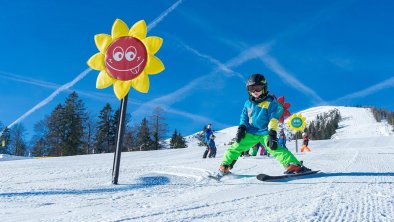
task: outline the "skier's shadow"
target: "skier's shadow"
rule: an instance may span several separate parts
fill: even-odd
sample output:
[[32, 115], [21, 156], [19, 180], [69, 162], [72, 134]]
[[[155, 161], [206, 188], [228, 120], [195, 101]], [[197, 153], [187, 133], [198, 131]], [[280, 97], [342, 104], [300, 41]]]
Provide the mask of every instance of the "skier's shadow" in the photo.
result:
[[16, 192], [4, 193], [0, 193], [0, 197], [10, 197], [27, 196], [25, 197], [34, 196], [40, 196], [63, 195], [82, 195], [96, 193], [109, 193], [113, 192], [114, 193], [122, 191], [141, 189], [149, 188], [151, 187], [169, 184], [171, 180], [167, 177], [163, 176], [147, 176], [143, 177], [140, 177], [137, 183], [133, 184], [120, 184], [116, 186], [103, 188], [87, 189], [76, 189], [66, 190], [68, 189], [60, 190], [38, 191]]
[[[295, 177], [286, 178], [275, 180], [269, 181], [272, 182], [286, 182], [302, 180], [314, 178], [335, 177], [360, 177], [364, 176], [364, 177], [385, 176], [394, 176], [394, 172], [339, 172], [333, 173], [319, 172], [315, 174], [306, 175]], [[256, 175], [245, 175], [235, 174], [237, 175], [233, 175], [233, 177], [238, 179], [252, 177], [256, 177]], [[383, 182], [386, 183], [393, 183], [394, 185], [394, 182]], [[340, 183], [340, 181], [336, 181], [336, 183]]]
[[[374, 177], [379, 176], [377, 177], [386, 176], [394, 176], [394, 172], [335, 172], [331, 173], [327, 172], [319, 172], [319, 173], [308, 175], [298, 177], [294, 178], [289, 178], [281, 181], [285, 181], [300, 180], [314, 178], [336, 177]], [[347, 182], [340, 181], [338, 180], [333, 183], [345, 183]], [[393, 183], [394, 185], [394, 182], [381, 182], [384, 183]], [[366, 183], [364, 182], [357, 182], [360, 183]], [[348, 182], [351, 183], [356, 183], [354, 182]]]
[[328, 173], [323, 172], [316, 174], [316, 177], [330, 177], [347, 176], [352, 176], [350, 177], [357, 176], [394, 176], [394, 172], [346, 172]]

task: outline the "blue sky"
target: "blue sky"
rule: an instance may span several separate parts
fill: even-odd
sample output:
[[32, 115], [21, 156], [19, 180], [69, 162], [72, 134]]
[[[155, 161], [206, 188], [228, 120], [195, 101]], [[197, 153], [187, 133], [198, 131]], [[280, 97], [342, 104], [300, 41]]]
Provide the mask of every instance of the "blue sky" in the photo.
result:
[[[166, 0], [122, 1], [62, 1], [50, 2], [41, 0], [33, 1], [2, 1], [0, 11], [0, 102], [0, 121], [7, 126], [17, 121], [25, 125], [31, 137], [34, 123], [48, 115], [72, 91], [79, 93], [90, 113], [97, 114], [107, 101], [115, 108], [120, 105], [111, 88], [100, 90], [94, 88], [98, 72], [93, 70], [80, 79], [73, 80], [87, 69], [86, 61], [97, 52], [93, 36], [100, 33], [111, 34], [112, 23], [119, 17], [130, 26], [143, 18], [149, 26], [148, 36], [158, 36], [164, 39], [163, 46], [156, 54], [163, 62], [166, 68], [161, 74], [150, 76], [151, 86], [149, 93], [143, 94], [131, 89], [129, 95], [128, 111], [132, 116], [133, 123], [139, 123], [142, 117], [149, 115], [155, 106], [161, 106], [165, 111], [171, 133], [176, 127], [184, 136], [196, 132], [209, 122], [218, 130], [230, 126], [238, 125], [240, 113], [246, 98], [245, 81], [250, 74], [261, 73], [266, 76], [270, 92], [278, 97], [283, 95], [292, 105], [290, 109], [292, 113], [318, 105], [372, 105], [394, 110], [394, 16], [394, 3], [390, 1], [317, 1], [311, 0], [289, 1], [237, 1], [233, 0], [219, 1]], [[62, 91], [60, 87], [67, 83], [70, 88]], [[40, 108], [29, 111], [40, 103], [44, 105]]]

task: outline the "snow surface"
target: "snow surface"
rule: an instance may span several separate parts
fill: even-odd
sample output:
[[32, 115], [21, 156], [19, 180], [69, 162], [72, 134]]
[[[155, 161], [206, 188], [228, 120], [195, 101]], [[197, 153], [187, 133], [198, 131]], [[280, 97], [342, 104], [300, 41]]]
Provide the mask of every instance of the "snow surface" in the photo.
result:
[[[189, 148], [183, 149], [122, 153], [119, 185], [111, 185], [113, 154], [104, 154], [51, 158], [41, 158], [0, 162], [0, 221], [168, 221], [394, 221], [394, 136], [380, 136], [375, 130], [380, 125], [372, 121], [369, 127], [363, 125], [368, 123], [362, 111], [348, 111], [349, 118], [344, 120], [337, 139], [310, 142], [312, 153], [299, 153], [295, 154], [306, 166], [324, 172], [316, 175], [292, 180], [286, 180], [275, 182], [262, 182], [255, 179], [257, 173], [280, 174], [284, 170], [274, 158], [262, 157], [240, 158], [232, 171], [236, 175], [225, 178], [220, 182], [208, 179], [208, 175], [216, 171], [228, 143], [234, 135], [235, 127], [216, 132], [218, 148], [217, 159], [201, 159], [205, 148], [196, 146], [196, 141], [191, 141]], [[359, 132], [358, 138], [347, 138], [353, 132]], [[294, 143], [289, 143], [288, 147], [294, 153]], [[375, 136], [365, 133], [364, 130], [370, 130]]]

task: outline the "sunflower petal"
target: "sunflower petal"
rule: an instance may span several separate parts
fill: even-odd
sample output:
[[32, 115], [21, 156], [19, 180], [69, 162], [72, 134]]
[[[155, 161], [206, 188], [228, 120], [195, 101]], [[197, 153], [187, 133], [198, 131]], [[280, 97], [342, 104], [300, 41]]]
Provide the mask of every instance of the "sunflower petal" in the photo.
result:
[[130, 36], [136, 37], [141, 40], [141, 39], [145, 39], [147, 34], [147, 28], [146, 24], [144, 20], [141, 20], [137, 22], [130, 28], [130, 30], [128, 34]]
[[163, 42], [163, 39], [159, 37], [153, 36], [151, 36], [144, 39], [142, 39], [142, 41], [147, 49], [148, 53], [151, 54], [155, 54], [160, 48]]
[[99, 52], [99, 53], [94, 54], [87, 62], [87, 63], [92, 69], [99, 70], [105, 70], [104, 58], [105, 58], [104, 54], [103, 54]]
[[114, 84], [114, 90], [116, 97], [120, 100], [124, 98], [128, 93], [130, 89], [132, 82], [131, 82], [132, 80], [128, 81], [116, 81]]
[[132, 87], [138, 91], [142, 93], [147, 93], [149, 89], [150, 82], [149, 81], [148, 75], [143, 72], [136, 78], [132, 80], [131, 79], [132, 85]]
[[120, 37], [127, 36], [129, 31], [128, 27], [126, 23], [119, 19], [116, 19], [112, 27], [112, 38], [115, 39], [116, 39]]
[[153, 55], [149, 55], [148, 53], [148, 60], [147, 64], [145, 68], [145, 72], [148, 74], [155, 74], [159, 73], [165, 69], [164, 65], [160, 59]]
[[112, 37], [110, 35], [104, 34], [99, 34], [94, 36], [96, 45], [100, 52], [104, 54], [107, 47], [111, 44], [112, 40]]
[[101, 89], [107, 88], [108, 87], [114, 83], [117, 80], [113, 78], [104, 70], [99, 73], [99, 74], [96, 81], [96, 88]]

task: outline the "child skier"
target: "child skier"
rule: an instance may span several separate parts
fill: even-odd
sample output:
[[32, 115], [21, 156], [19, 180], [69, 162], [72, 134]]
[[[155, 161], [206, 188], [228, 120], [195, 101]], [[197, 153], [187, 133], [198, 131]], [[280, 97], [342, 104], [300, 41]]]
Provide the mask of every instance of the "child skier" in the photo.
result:
[[307, 134], [307, 133], [304, 132], [302, 135], [303, 137], [303, 146], [301, 148], [301, 152], [305, 152], [306, 151], [311, 152], [311, 150], [308, 146], [309, 142], [309, 138]]
[[289, 174], [302, 173], [310, 170], [302, 165], [302, 163], [289, 151], [281, 146], [278, 146], [277, 136], [278, 122], [279, 117], [278, 108], [278, 104], [273, 96], [269, 95], [267, 87], [267, 82], [264, 76], [260, 74], [252, 74], [248, 80], [246, 86], [249, 96], [248, 100], [245, 103], [242, 111], [239, 125], [236, 136], [236, 142], [228, 148], [224, 154], [222, 162], [219, 168], [218, 176], [223, 176], [229, 173], [242, 152], [247, 150], [258, 142], [268, 145], [266, 147], [267, 151], [281, 163], [286, 170], [285, 170], [284, 174]]
[[216, 154], [216, 150], [217, 150], [214, 139], [215, 139], [215, 136], [212, 134], [210, 137], [210, 139], [208, 143], [209, 150], [209, 154], [208, 157], [211, 158], [215, 158]]
[[263, 144], [259, 143], [261, 145], [260, 156], [262, 156], [267, 155], [265, 156], [269, 157], [269, 154], [265, 148], [265, 146]]
[[[259, 148], [260, 150], [261, 145], [260, 141], [259, 143], [255, 144], [253, 147], [251, 156], [256, 156], [258, 152]], [[263, 147], [262, 149], [264, 149]]]
[[207, 148], [206, 149], [204, 152], [203, 156], [204, 160], [207, 156], [209, 151], [209, 141], [212, 134], [213, 136], [213, 131], [211, 127], [212, 126], [210, 122], [204, 130], [203, 129], [204, 137], [204, 141]]
[[286, 144], [286, 136], [283, 129], [281, 129], [279, 135], [279, 140], [278, 138], [279, 144], [279, 145], [287, 149]]

